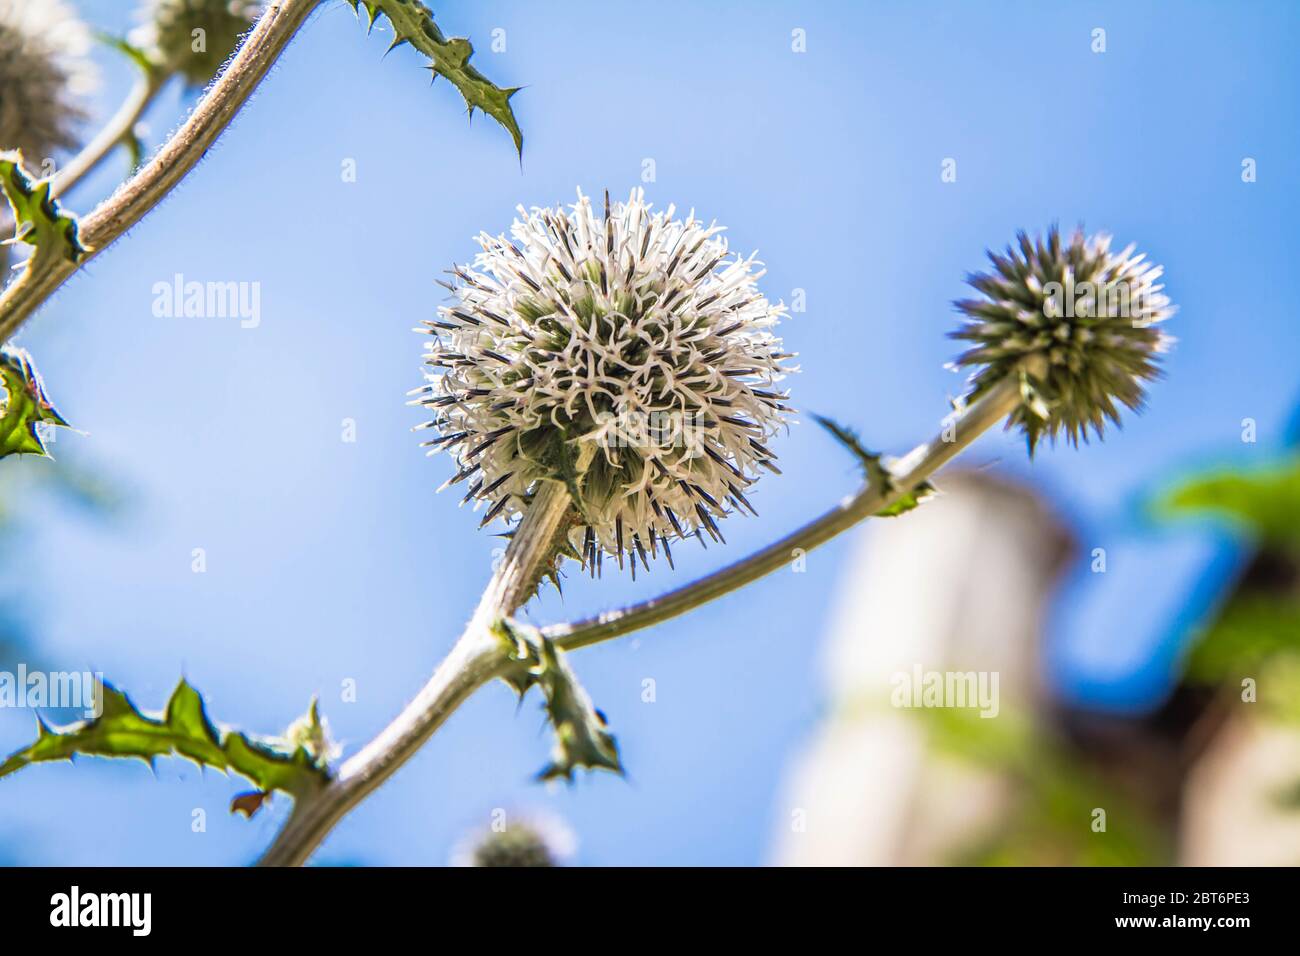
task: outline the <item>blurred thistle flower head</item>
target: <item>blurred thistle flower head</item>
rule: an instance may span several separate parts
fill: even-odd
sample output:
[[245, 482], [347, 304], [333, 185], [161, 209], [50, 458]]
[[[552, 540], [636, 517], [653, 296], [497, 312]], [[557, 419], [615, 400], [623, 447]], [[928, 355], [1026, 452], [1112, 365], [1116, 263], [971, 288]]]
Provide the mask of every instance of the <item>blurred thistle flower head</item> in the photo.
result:
[[455, 866], [488, 867], [559, 867], [576, 852], [577, 842], [572, 830], [560, 818], [547, 814], [530, 814], [526, 817], [506, 823], [499, 830], [495, 827], [472, 834], [457, 845], [453, 851], [451, 863]]
[[210, 82], [237, 47], [240, 39], [248, 31], [261, 12], [261, 0], [147, 0], [141, 10], [144, 26], [133, 33], [132, 40], [149, 53], [150, 57], [167, 71], [180, 74], [192, 85], [201, 86]]
[[752, 510], [744, 491], [756, 480], [759, 466], [778, 471], [766, 443], [788, 419], [787, 393], [776, 390], [791, 357], [771, 330], [787, 310], [766, 300], [757, 287], [764, 270], [753, 258], [730, 254], [720, 226], [674, 215], [674, 206], [653, 213], [639, 188], [598, 215], [581, 191], [572, 207], [520, 209], [509, 238], [482, 233], [476, 238], [482, 250], [469, 268], [452, 269], [454, 304], [440, 308], [440, 320], [427, 322], [426, 384], [417, 403], [433, 410], [431, 452], [452, 448], [459, 470], [448, 483], [471, 482], [465, 499], [487, 504], [484, 522], [523, 514], [540, 480], [566, 482], [576, 505], [568, 531], [571, 553], [595, 569], [601, 554], [641, 556], [689, 534], [722, 538], [716, 522], [733, 508]]
[[87, 117], [80, 99], [94, 88], [98, 75], [88, 56], [92, 43], [91, 32], [64, 0], [0, 0], [0, 148], [20, 150], [28, 167], [36, 172], [58, 150], [75, 149], [79, 144], [78, 127]]
[[1087, 440], [1089, 428], [1100, 438], [1106, 420], [1120, 424], [1118, 403], [1136, 411], [1145, 403], [1144, 383], [1159, 377], [1158, 360], [1173, 341], [1158, 326], [1175, 312], [1159, 281], [1164, 269], [1135, 254], [1133, 244], [1118, 253], [1111, 251], [1109, 235], [1086, 236], [1077, 230], [1064, 247], [1056, 226], [1034, 242], [1022, 231], [1004, 254], [988, 253], [994, 271], [969, 275], [966, 281], [985, 297], [954, 302], [966, 318], [964, 327], [951, 336], [974, 343], [958, 360], [959, 365], [976, 366], [969, 398], [975, 399], [1008, 375], [1020, 375], [1024, 400], [1008, 420], [1025, 430], [1031, 455], [1040, 437], [1064, 434], [1072, 444]]

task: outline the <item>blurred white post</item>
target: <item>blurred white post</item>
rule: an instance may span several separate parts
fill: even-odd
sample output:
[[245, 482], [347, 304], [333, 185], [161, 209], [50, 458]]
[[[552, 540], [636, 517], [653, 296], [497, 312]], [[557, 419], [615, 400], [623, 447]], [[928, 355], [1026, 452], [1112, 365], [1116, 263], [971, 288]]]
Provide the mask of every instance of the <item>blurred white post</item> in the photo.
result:
[[1300, 785], [1300, 738], [1294, 725], [1254, 713], [1255, 704], [1226, 704], [1234, 710], [1189, 772], [1184, 786], [1179, 845], [1179, 864], [1190, 866], [1295, 866], [1300, 864], [1300, 812], [1295, 805], [1297, 789]]
[[992, 774], [930, 756], [918, 715], [890, 705], [899, 676], [923, 672], [996, 672], [1000, 710], [1026, 715], [1040, 702], [1039, 650], [1043, 607], [1072, 544], [1069, 535], [1032, 490], [983, 473], [959, 472], [943, 476], [941, 496], [906, 516], [869, 522], [846, 569], [823, 653], [830, 714], [788, 774], [785, 796], [778, 803], [774, 861], [786, 865], [902, 865], [939, 863], [1004, 806], [1001, 780]]

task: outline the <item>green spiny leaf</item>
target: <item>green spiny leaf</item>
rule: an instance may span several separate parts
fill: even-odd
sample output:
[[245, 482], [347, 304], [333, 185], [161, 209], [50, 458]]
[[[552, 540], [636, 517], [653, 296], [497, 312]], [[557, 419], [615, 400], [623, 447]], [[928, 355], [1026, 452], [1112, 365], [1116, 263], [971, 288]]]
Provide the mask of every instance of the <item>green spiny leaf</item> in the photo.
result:
[[[893, 475], [882, 462], [880, 454], [869, 451], [861, 443], [856, 433], [826, 417], [814, 415], [814, 419], [857, 458], [869, 486], [875, 488], [882, 494], [888, 495], [895, 490]], [[876, 512], [876, 517], [895, 517], [910, 511], [935, 493], [935, 488], [928, 482], [922, 482], [917, 487], [903, 495], [892, 504]]]
[[550, 639], [513, 621], [502, 620], [497, 633], [506, 642], [511, 660], [519, 666], [504, 678], [522, 696], [536, 683], [545, 697], [545, 710], [555, 733], [552, 762], [537, 775], [540, 780], [562, 778], [572, 780], [575, 769], [582, 767], [623, 773], [615, 738], [608, 732], [604, 714], [595, 707], [558, 649]]
[[86, 252], [79, 239], [77, 217], [62, 211], [60, 205], [51, 195], [52, 180], [35, 180], [23, 165], [21, 154], [16, 151], [2, 151], [0, 155], [0, 185], [10, 205], [17, 228], [14, 238], [5, 241], [11, 243], [20, 241], [35, 247], [34, 257], [58, 256], [74, 263], [79, 262]]
[[13, 454], [47, 454], [37, 427], [41, 423], [67, 427], [69, 423], [57, 412], [45, 394], [43, 382], [28, 353], [22, 349], [3, 345], [0, 349], [0, 377], [5, 395], [0, 410], [0, 458]]
[[381, 13], [388, 18], [394, 32], [394, 38], [389, 50], [406, 42], [433, 61], [430, 67], [434, 74], [446, 77], [459, 91], [464, 99], [471, 118], [476, 107], [491, 116], [509, 132], [521, 156], [523, 137], [508, 101], [519, 88], [499, 88], [468, 62], [474, 51], [468, 38], [446, 37], [434, 21], [432, 11], [418, 0], [349, 0], [355, 11], [365, 8], [370, 28]]
[[[252, 781], [263, 794], [276, 789], [297, 796], [319, 788], [329, 781], [325, 752], [312, 752], [307, 746], [280, 739], [255, 738], [214, 725], [208, 718], [203, 700], [193, 687], [182, 679], [173, 692], [162, 714], [148, 715], [139, 710], [124, 693], [105, 683], [98, 687], [100, 715], [63, 728], [51, 729], [38, 719], [38, 739], [0, 763], [0, 778], [35, 763], [71, 759], [78, 755], [137, 758], [152, 764], [158, 756], [177, 756], [226, 772], [234, 772]], [[321, 726], [313, 705], [309, 720], [317, 727]]]

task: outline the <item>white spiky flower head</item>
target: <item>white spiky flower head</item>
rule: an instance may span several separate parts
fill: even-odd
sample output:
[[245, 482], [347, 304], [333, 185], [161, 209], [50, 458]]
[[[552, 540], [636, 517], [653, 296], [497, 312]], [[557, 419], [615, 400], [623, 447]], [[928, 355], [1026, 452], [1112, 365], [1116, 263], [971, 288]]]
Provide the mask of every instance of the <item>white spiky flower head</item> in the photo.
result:
[[757, 284], [764, 271], [755, 258], [730, 254], [718, 224], [675, 217], [675, 207], [653, 212], [640, 189], [611, 207], [607, 193], [601, 217], [580, 190], [572, 207], [520, 209], [509, 238], [481, 233], [473, 266], [451, 269], [454, 304], [439, 308], [440, 320], [424, 322], [431, 337], [426, 354], [427, 380], [418, 403], [433, 410], [431, 452], [451, 448], [460, 467], [448, 484], [470, 481], [466, 499], [486, 504], [485, 525], [498, 516], [509, 519], [523, 513], [540, 480], [566, 482], [574, 501], [567, 542], [594, 574], [603, 553], [642, 559], [662, 545], [671, 563], [670, 541], [692, 534], [723, 540], [716, 521], [732, 508], [753, 510], [744, 492], [763, 467], [777, 472], [767, 442], [788, 418], [787, 395], [775, 387], [789, 370], [780, 339], [771, 331], [787, 310], [763, 297]]
[[57, 150], [77, 147], [79, 126], [86, 116], [80, 99], [93, 88], [97, 74], [88, 56], [92, 43], [89, 29], [63, 0], [0, 0], [0, 149], [20, 149], [31, 168], [37, 168]]

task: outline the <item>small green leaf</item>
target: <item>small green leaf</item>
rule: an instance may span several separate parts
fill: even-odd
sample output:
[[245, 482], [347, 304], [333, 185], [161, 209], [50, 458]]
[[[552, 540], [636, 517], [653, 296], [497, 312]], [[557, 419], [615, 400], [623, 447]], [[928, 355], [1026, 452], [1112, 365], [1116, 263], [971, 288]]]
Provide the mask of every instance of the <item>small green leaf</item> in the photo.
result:
[[474, 51], [469, 39], [458, 37], [447, 38], [436, 24], [430, 9], [418, 0], [349, 0], [354, 9], [365, 8], [371, 28], [380, 13], [387, 17], [394, 31], [394, 38], [389, 49], [408, 43], [432, 61], [430, 68], [434, 74], [446, 77], [461, 93], [471, 118], [476, 107], [491, 116], [509, 132], [518, 152], [522, 154], [522, 134], [508, 101], [519, 88], [499, 88], [468, 62]]
[[0, 458], [15, 454], [47, 455], [46, 449], [37, 428], [40, 423], [67, 427], [68, 423], [55, 409], [45, 394], [43, 382], [28, 353], [22, 349], [3, 345], [0, 349], [0, 379], [4, 392], [3, 403], [0, 407]]
[[60, 204], [51, 196], [52, 180], [36, 180], [23, 165], [21, 154], [16, 151], [2, 151], [0, 155], [0, 184], [11, 208], [16, 226], [15, 236], [5, 242], [23, 242], [35, 247], [34, 257], [58, 256], [77, 264], [87, 251], [79, 241], [77, 217], [63, 212]]
[[144, 49], [131, 43], [127, 38], [107, 32], [96, 32], [96, 39], [101, 43], [119, 52], [135, 65], [146, 78], [152, 78], [159, 72], [159, 68]]
[[[253, 738], [242, 733], [218, 727], [209, 720], [203, 700], [193, 687], [182, 679], [173, 692], [162, 714], [148, 715], [138, 710], [126, 695], [106, 683], [99, 686], [100, 715], [63, 728], [51, 729], [38, 719], [38, 736], [33, 744], [10, 755], [0, 766], [0, 778], [34, 763], [70, 759], [80, 755], [137, 758], [152, 764], [158, 756], [180, 756], [200, 765], [238, 774], [253, 782], [262, 793], [279, 790], [298, 797], [325, 785], [329, 779], [325, 754], [279, 738]], [[308, 719], [316, 728], [321, 725], [313, 707]]]
[[875, 517], [896, 517], [906, 513], [917, 507], [935, 493], [934, 486], [927, 482], [923, 482], [916, 489], [905, 494], [892, 504], [876, 512]]
[[[167, 72], [151, 59], [148, 53], [125, 38], [106, 32], [100, 32], [95, 35], [100, 42], [125, 56], [140, 72], [154, 94], [160, 89], [167, 79]], [[145, 146], [137, 132], [137, 126], [132, 126], [124, 131], [119, 142], [127, 151], [129, 159], [129, 171], [133, 172], [141, 166], [144, 160]]]
[[[813, 418], [857, 458], [869, 487], [878, 489], [880, 493], [887, 495], [896, 491], [892, 473], [882, 464], [881, 455], [867, 450], [861, 443], [856, 433], [826, 417], [814, 414]], [[905, 493], [895, 502], [876, 512], [876, 517], [895, 517], [912, 510], [935, 493], [935, 488], [928, 482], [922, 482], [915, 488]]]
[[558, 649], [550, 639], [531, 629], [509, 620], [502, 620], [496, 633], [506, 642], [510, 659], [519, 666], [504, 678], [522, 697], [535, 683], [544, 695], [546, 712], [555, 734], [552, 762], [537, 775], [540, 780], [562, 778], [571, 781], [576, 768], [604, 769], [623, 774], [616, 739], [608, 732], [604, 714], [595, 707]]

